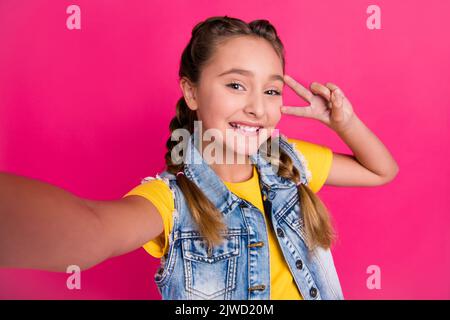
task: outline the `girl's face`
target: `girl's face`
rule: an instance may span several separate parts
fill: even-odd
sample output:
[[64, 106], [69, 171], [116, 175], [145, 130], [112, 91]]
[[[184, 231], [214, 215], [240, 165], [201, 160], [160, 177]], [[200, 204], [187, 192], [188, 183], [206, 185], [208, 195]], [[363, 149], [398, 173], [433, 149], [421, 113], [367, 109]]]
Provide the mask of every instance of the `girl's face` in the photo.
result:
[[283, 70], [281, 60], [275, 50], [267, 40], [249, 36], [243, 36], [229, 39], [218, 46], [210, 61], [203, 67], [198, 85], [194, 89], [195, 100], [187, 101], [189, 108], [197, 110], [198, 119], [202, 121], [202, 132], [214, 128], [221, 136], [216, 143], [220, 142], [225, 151], [231, 151], [238, 154], [250, 155], [256, 152], [261, 144], [266, 141], [279, 121], [281, 116], [283, 81]]

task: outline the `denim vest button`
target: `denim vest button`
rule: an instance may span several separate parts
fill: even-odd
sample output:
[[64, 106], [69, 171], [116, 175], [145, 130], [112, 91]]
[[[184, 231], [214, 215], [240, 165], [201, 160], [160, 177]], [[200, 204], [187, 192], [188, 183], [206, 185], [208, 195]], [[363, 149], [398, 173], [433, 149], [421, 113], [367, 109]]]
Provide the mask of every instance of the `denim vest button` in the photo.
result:
[[247, 289], [250, 291], [255, 291], [257, 290], [262, 291], [266, 289], [266, 286], [264, 285], [256, 285], [258, 286], [254, 286]]
[[301, 270], [303, 267], [302, 259], [301, 261], [300, 259], [296, 261], [296, 267]]
[[257, 243], [252, 243], [248, 244], [249, 249], [250, 248], [255, 247], [262, 247], [264, 246], [264, 242], [255, 242]]
[[311, 297], [315, 298], [317, 295], [317, 289], [314, 287], [313, 286], [310, 290], [310, 293]]
[[284, 237], [284, 233], [282, 229], [281, 228], [277, 228], [277, 235], [282, 238]]

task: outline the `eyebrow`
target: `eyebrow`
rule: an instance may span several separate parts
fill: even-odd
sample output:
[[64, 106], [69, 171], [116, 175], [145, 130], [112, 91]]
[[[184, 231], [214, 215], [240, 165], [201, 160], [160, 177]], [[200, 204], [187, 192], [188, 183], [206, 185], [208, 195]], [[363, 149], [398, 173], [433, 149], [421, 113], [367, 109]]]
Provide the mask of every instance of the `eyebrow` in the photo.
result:
[[[229, 74], [235, 73], [247, 76], [253, 77], [254, 75], [254, 73], [248, 70], [236, 68], [232, 68], [220, 74], [219, 77]], [[284, 79], [281, 75], [275, 74], [274, 74], [269, 77], [270, 80], [277, 80], [281, 81], [284, 85]]]

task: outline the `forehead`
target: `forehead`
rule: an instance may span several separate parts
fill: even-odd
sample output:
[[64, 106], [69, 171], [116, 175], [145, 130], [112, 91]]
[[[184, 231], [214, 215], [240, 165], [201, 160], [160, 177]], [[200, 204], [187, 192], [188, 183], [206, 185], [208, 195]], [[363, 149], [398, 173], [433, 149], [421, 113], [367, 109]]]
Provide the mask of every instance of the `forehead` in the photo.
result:
[[251, 36], [242, 36], [229, 39], [217, 46], [215, 51], [208, 64], [203, 71], [212, 76], [217, 75], [228, 69], [235, 68], [250, 70], [257, 76], [266, 76], [270, 74], [283, 74], [283, 70], [281, 60], [273, 47], [267, 40]]

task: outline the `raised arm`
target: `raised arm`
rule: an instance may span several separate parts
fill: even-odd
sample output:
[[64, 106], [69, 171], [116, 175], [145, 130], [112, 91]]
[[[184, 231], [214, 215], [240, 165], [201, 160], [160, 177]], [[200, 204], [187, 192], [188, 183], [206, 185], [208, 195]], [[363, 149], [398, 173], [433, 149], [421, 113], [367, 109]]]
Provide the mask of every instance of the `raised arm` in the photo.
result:
[[0, 267], [25, 268], [65, 272], [68, 265], [76, 265], [85, 270], [111, 257], [131, 251], [138, 248], [163, 232], [162, 220], [156, 208], [150, 201], [138, 196], [129, 196], [119, 200], [107, 201], [95, 201], [80, 198], [62, 189], [44, 182], [12, 174], [0, 173]]
[[325, 184], [337, 186], [376, 186], [385, 184], [393, 180], [399, 171], [399, 166], [383, 143], [365, 125], [356, 114], [350, 102], [339, 87], [330, 82], [323, 85], [317, 82], [312, 83], [309, 90], [289, 76], [285, 74], [285, 82], [302, 98], [311, 104], [305, 107], [289, 106], [281, 106], [281, 113], [309, 118], [317, 119], [335, 131], [352, 150], [353, 156], [339, 153], [333, 153], [333, 161]]
[[333, 153], [333, 161], [325, 184], [336, 186], [353, 186], [366, 187], [383, 185], [393, 180], [399, 172], [399, 167], [387, 148], [365, 124], [355, 115], [352, 119], [351, 123], [346, 130], [336, 132], [352, 151], [353, 155], [337, 153]]

